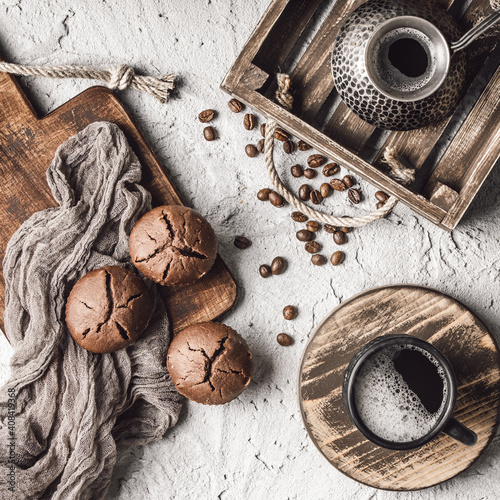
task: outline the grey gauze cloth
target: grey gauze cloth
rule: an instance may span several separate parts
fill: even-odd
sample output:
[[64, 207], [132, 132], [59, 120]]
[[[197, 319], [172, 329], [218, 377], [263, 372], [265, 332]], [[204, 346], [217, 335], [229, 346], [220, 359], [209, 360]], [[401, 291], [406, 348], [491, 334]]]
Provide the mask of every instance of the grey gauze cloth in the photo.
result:
[[[150, 289], [156, 304], [155, 314], [143, 336], [129, 348], [110, 354], [98, 355], [88, 352], [77, 345], [67, 332], [64, 320], [65, 302], [72, 285], [88, 271], [106, 265], [123, 265], [131, 268], [128, 251], [128, 236], [138, 217], [150, 208], [151, 196], [139, 183], [142, 168], [120, 129], [111, 123], [101, 122], [92, 124], [60, 146], [47, 173], [48, 184], [59, 206], [35, 213], [18, 229], [9, 242], [4, 261], [4, 276], [6, 285], [5, 332], [14, 350], [11, 364], [12, 378], [0, 391], [0, 498], [100, 499], [105, 496], [116, 459], [116, 444], [141, 444], [160, 439], [167, 429], [176, 423], [181, 407], [181, 400], [166, 371], [166, 356], [169, 343], [169, 326], [163, 301], [156, 299], [155, 286]], [[9, 479], [9, 443], [15, 452], [14, 493]], [[15, 391], [15, 419], [8, 421], [7, 398], [13, 394], [8, 389]], [[9, 433], [9, 423], [13, 424], [14, 440]]]

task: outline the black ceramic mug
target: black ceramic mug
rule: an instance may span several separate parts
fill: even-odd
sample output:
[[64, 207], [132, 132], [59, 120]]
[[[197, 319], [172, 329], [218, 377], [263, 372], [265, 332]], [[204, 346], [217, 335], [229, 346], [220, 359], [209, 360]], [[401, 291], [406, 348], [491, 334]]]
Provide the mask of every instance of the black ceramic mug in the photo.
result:
[[[343, 391], [343, 401], [349, 416], [352, 421], [365, 437], [374, 443], [385, 448], [399, 450], [407, 450], [421, 447], [436, 437], [440, 432], [444, 432], [456, 440], [468, 446], [474, 445], [477, 441], [477, 435], [472, 431], [452, 417], [456, 401], [457, 386], [456, 377], [451, 365], [444, 355], [430, 343], [408, 335], [388, 335], [379, 337], [370, 342], [357, 352], [349, 364], [344, 376]], [[372, 431], [361, 417], [356, 404], [356, 382], [361, 380], [363, 367], [368, 366], [366, 362], [374, 363], [376, 353], [395, 352], [395, 358], [405, 351], [411, 351], [425, 357], [436, 366], [436, 371], [442, 379], [442, 400], [439, 408], [436, 412], [436, 420], [423, 436], [407, 441], [397, 441], [384, 438]], [[425, 381], [419, 380], [418, 374], [412, 373], [408, 358], [400, 358], [400, 366], [408, 371], [408, 380], [403, 375], [403, 380], [420, 382], [420, 394], [414, 393], [421, 399], [435, 391], [434, 385], [439, 383], [432, 379]], [[412, 386], [407, 384], [411, 391]], [[383, 379], [378, 377], [379, 382]]]

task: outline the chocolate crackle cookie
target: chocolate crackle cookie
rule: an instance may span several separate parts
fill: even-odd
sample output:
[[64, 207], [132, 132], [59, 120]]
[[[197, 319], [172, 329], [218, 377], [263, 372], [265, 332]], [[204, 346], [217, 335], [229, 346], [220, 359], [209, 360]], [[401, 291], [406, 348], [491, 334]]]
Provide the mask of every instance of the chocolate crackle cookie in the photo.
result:
[[217, 241], [213, 229], [203, 216], [193, 209], [178, 205], [159, 206], [146, 213], [136, 224], [131, 233], [129, 241], [129, 251], [133, 263], [142, 274], [154, 281], [163, 285], [191, 284], [206, 274], [213, 266], [217, 253]]
[[146, 286], [140, 277], [128, 269], [117, 266], [107, 266], [91, 271], [82, 277], [73, 287], [69, 295], [66, 306], [66, 322], [69, 332], [77, 344], [89, 351], [96, 353], [109, 353], [128, 346], [138, 339], [148, 325], [153, 309], [150, 297]]
[[253, 369], [252, 355], [245, 340], [235, 331], [229, 327], [220, 323], [205, 322], [188, 327], [175, 336], [169, 348], [167, 359], [167, 365], [169, 373], [178, 391], [189, 399], [199, 403], [213, 405], [224, 404], [234, 399], [243, 392], [250, 382]]

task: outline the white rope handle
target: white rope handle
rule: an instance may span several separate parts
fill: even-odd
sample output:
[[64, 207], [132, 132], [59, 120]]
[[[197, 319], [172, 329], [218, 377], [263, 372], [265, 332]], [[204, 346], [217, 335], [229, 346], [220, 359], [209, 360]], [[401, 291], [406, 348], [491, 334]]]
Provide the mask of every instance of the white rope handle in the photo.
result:
[[[320, 222], [342, 227], [360, 227], [385, 217], [394, 208], [398, 201], [396, 197], [390, 196], [383, 206], [375, 211], [360, 217], [336, 217], [311, 208], [300, 200], [285, 187], [278, 174], [273, 160], [274, 140], [274, 133], [278, 124], [273, 120], [269, 120], [266, 125], [266, 130], [264, 146], [265, 162], [269, 176], [274, 187], [281, 196], [295, 208], [311, 218]], [[384, 153], [385, 162], [389, 164], [392, 170], [392, 176], [401, 183], [410, 184], [415, 178], [415, 172], [406, 162], [397, 155], [393, 149], [389, 148]], [[293, 98], [290, 93], [290, 77], [285, 74], [277, 74], [278, 88], [275, 94], [276, 99], [285, 109], [290, 110], [293, 104]]]
[[4, 62], [0, 62], [0, 72], [4, 72], [21, 76], [40, 76], [54, 78], [78, 78], [100, 80], [107, 84], [110, 89], [123, 90], [129, 87], [151, 94], [163, 103], [167, 101], [171, 92], [174, 88], [175, 74], [168, 74], [160, 77], [156, 77], [136, 75], [133, 68], [127, 65], [111, 66], [105, 69], [99, 69], [87, 66], [74, 66], [70, 65], [48, 66], [27, 66]]

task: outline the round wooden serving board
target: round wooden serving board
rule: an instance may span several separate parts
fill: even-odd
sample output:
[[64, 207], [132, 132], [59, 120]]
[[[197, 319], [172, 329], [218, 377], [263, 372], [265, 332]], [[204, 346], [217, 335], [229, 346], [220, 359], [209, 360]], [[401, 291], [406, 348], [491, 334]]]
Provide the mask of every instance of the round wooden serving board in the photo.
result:
[[[302, 361], [299, 376], [299, 396], [302, 414], [307, 431], [322, 454], [338, 469], [349, 477], [372, 487], [393, 490], [412, 490], [432, 486], [451, 478], [471, 465], [480, 455], [495, 433], [500, 403], [500, 356], [495, 341], [481, 321], [463, 305], [455, 300], [436, 291], [414, 286], [390, 286], [367, 291], [345, 302], [333, 311], [318, 328], [308, 343]], [[443, 434], [419, 449], [407, 451], [393, 451], [376, 446], [364, 437], [349, 419], [342, 401], [342, 385], [344, 373], [353, 355], [370, 340], [385, 334], [408, 334], [429, 341], [444, 353], [454, 368], [458, 383], [458, 396], [454, 416], [478, 434], [478, 443], [468, 448]]]

